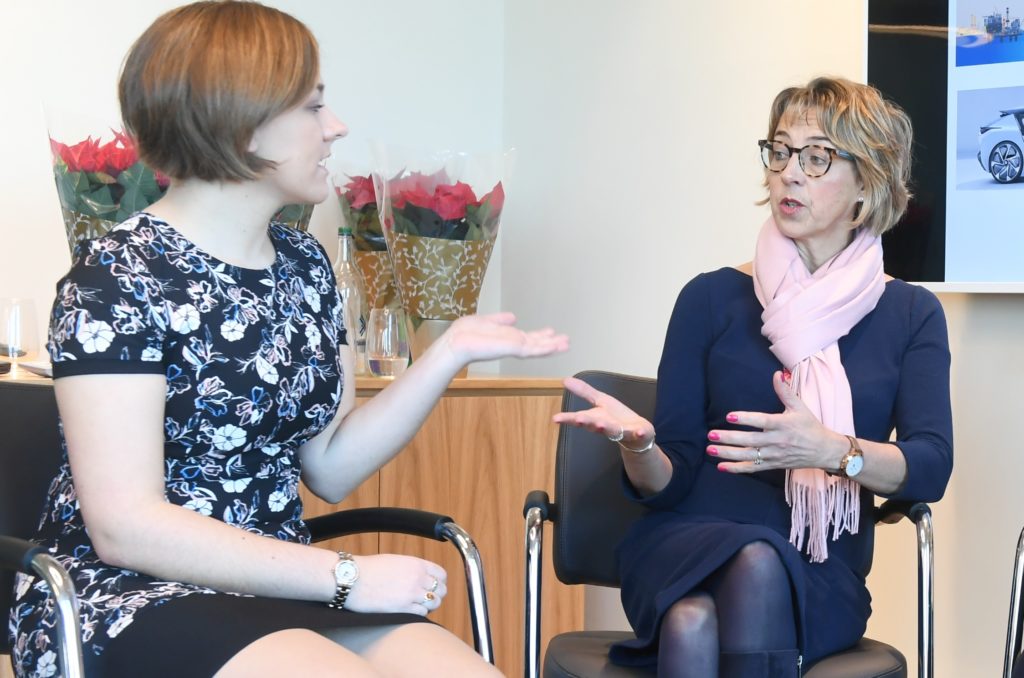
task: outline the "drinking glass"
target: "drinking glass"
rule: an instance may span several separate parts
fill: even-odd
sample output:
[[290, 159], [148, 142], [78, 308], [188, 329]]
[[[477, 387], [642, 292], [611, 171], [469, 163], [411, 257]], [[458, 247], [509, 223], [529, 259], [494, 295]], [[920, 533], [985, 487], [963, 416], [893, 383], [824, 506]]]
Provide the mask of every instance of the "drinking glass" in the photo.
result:
[[366, 342], [366, 351], [369, 370], [376, 377], [396, 377], [403, 373], [408, 365], [410, 355], [409, 346], [409, 337], [406, 314], [402, 308], [390, 307], [383, 307], [370, 310]]
[[33, 300], [22, 298], [0, 298], [0, 361], [13, 363], [12, 376], [17, 376], [19, 362], [33, 360], [38, 358], [39, 343], [38, 343], [35, 306]]

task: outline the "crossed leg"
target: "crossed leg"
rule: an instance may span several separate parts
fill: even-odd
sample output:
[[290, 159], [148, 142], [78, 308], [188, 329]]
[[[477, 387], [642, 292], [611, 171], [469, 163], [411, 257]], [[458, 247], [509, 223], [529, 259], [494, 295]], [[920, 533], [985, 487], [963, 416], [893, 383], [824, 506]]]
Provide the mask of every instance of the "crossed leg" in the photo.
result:
[[659, 640], [658, 666], [660, 675], [700, 678], [730, 677], [736, 656], [768, 652], [793, 651], [796, 646], [796, 625], [789, 577], [775, 549], [768, 542], [756, 541], [745, 546], [721, 568], [704, 582], [702, 589], [686, 596], [673, 605], [664, 615]]

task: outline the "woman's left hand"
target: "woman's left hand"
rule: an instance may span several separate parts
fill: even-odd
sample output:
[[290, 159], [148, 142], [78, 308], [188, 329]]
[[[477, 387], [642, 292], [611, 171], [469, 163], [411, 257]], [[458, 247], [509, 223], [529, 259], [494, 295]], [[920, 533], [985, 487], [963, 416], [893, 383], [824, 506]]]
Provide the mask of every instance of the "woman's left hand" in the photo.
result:
[[761, 430], [755, 431], [743, 431], [716, 429], [708, 432], [707, 454], [724, 460], [718, 466], [719, 470], [734, 473], [750, 473], [776, 469], [799, 468], [820, 468], [831, 471], [837, 470], [841, 459], [849, 447], [847, 439], [842, 435], [828, 429], [815, 417], [784, 378], [781, 370], [773, 374], [773, 386], [785, 409], [779, 414], [737, 411], [727, 414], [727, 421]]
[[506, 312], [492, 314], [465, 316], [457, 319], [441, 338], [453, 356], [463, 365], [473, 362], [511, 357], [521, 358], [538, 357], [566, 351], [569, 345], [568, 337], [549, 328], [533, 331], [524, 331], [516, 327], [514, 314]]

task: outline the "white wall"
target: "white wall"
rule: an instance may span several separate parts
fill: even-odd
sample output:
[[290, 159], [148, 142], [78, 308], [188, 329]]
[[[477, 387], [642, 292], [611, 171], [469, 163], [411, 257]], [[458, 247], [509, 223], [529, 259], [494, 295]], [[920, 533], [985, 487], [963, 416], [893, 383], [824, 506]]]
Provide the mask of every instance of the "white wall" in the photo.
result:
[[[329, 102], [353, 129], [349, 140], [336, 145], [336, 154], [359, 158], [369, 136], [402, 143], [472, 149], [515, 144], [519, 155], [501, 238], [485, 287], [484, 311], [502, 306], [516, 311], [526, 326], [553, 324], [572, 335], [573, 352], [541, 363], [509, 363], [503, 371], [560, 375], [592, 366], [653, 375], [672, 302], [682, 284], [698, 272], [747, 260], [764, 211], [753, 204], [761, 195], [755, 141], [764, 134], [768, 105], [777, 89], [822, 71], [860, 78], [864, 59], [864, 0], [829, 3], [807, 0], [726, 4], [611, 0], [381, 0], [377, 2], [281, 0], [272, 3], [308, 21], [321, 41]], [[996, 675], [1001, 665], [1011, 560], [1017, 532], [1024, 521], [1016, 429], [1021, 413], [1024, 360], [1018, 345], [1024, 333], [1024, 296], [951, 295], [942, 295], [951, 332], [957, 465], [947, 498], [935, 507], [937, 535], [937, 673], [938, 678]], [[116, 69], [129, 43], [172, 0], [49, 0], [0, 6], [0, 159], [0, 296], [31, 296], [44, 313], [68, 257], [52, 182], [40, 101], [45, 99], [113, 120]], [[870, 632], [915, 655], [913, 598], [897, 586], [914, 586], [916, 573], [909, 525], [881, 529], [871, 586], [876, 602]], [[587, 624], [617, 623], [600, 596], [591, 596]], [[767, 47], [765, 29], [781, 26], [789, 37]]]
[[[654, 375], [669, 314], [679, 288], [698, 272], [750, 260], [756, 231], [767, 212], [753, 203], [762, 195], [755, 141], [765, 134], [768, 107], [777, 90], [822, 72], [863, 79], [865, 52], [865, 0], [829, 3], [813, 0], [719, 3], [518, 0], [506, 3], [504, 139], [519, 148], [520, 195], [508, 206], [501, 291], [503, 306], [516, 310], [525, 326], [552, 324], [571, 334], [573, 350], [538, 367], [543, 374], [561, 375], [592, 367]], [[937, 570], [936, 614], [936, 677], [996, 676], [1001, 667], [1013, 549], [1024, 517], [1019, 480], [1021, 470], [1015, 426], [1021, 419], [1024, 364], [1019, 345], [1024, 332], [1024, 296], [940, 294], [950, 320], [957, 466], [946, 499], [935, 506]], [[916, 668], [916, 567], [913, 529], [905, 523], [879, 530], [875, 566], [869, 581], [875, 610], [868, 633], [899, 646]], [[623, 627], [616, 594], [593, 588], [586, 597], [588, 627]], [[503, 372], [537, 373], [538, 365], [509, 362]], [[789, 36], [769, 43], [765, 33], [774, 26]]]

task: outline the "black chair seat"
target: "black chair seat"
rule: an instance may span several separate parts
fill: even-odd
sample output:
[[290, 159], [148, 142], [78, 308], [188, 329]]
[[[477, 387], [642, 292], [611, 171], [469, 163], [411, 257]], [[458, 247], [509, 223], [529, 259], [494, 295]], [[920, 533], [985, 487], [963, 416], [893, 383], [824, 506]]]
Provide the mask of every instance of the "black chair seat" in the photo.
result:
[[544, 660], [543, 678], [637, 678], [657, 675], [654, 668], [637, 668], [616, 666], [609, 661], [608, 654], [610, 647], [615, 643], [633, 638], [633, 634], [628, 632], [602, 631], [591, 632], [570, 632], [561, 634], [551, 639]]
[[[640, 678], [657, 675], [653, 668], [633, 668], [614, 665], [608, 659], [609, 648], [615, 643], [632, 638], [632, 634], [627, 632], [597, 631], [564, 633], [551, 639], [544, 661], [544, 678]], [[805, 671], [804, 678], [906, 678], [906, 660], [900, 652], [891, 646], [864, 637], [854, 648], [830, 656]]]

